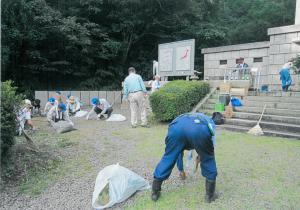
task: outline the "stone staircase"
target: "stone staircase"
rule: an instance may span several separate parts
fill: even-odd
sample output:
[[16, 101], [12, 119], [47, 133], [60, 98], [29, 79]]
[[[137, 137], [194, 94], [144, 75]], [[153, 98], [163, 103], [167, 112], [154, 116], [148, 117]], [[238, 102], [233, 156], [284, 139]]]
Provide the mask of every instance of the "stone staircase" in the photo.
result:
[[[298, 139], [300, 139], [300, 92], [276, 93], [263, 93], [249, 92], [248, 96], [242, 100], [243, 106], [234, 108], [234, 116], [230, 119], [226, 119], [226, 124], [218, 126], [220, 127], [229, 130], [241, 132], [247, 132], [251, 127], [255, 126], [260, 116], [265, 103], [266, 105], [266, 109], [260, 125], [266, 135], [271, 136], [277, 136]], [[218, 100], [219, 95], [217, 91], [216, 93], [214, 93], [198, 111], [211, 115], [214, 110], [214, 105]]]

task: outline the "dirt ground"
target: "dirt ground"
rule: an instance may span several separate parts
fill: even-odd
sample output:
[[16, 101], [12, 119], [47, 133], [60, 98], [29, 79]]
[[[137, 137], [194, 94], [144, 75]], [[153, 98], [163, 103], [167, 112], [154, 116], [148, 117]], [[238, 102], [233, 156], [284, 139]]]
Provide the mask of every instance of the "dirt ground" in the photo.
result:
[[[68, 169], [61, 169], [66, 171], [63, 175], [59, 175], [40, 195], [31, 196], [34, 185], [28, 187], [27, 194], [21, 193], [18, 187], [8, 188], [1, 192], [1, 205], [0, 209], [91, 209], [91, 200], [94, 187], [95, 179], [99, 171], [108, 165], [117, 163], [134, 171], [150, 181], [152, 176], [153, 167], [157, 162], [157, 158], [146, 162], [141, 157], [144, 155], [136, 151], [136, 141], [142, 142], [144, 137], [138, 134], [141, 132], [150, 132], [150, 129], [140, 127], [133, 130], [130, 126], [129, 115], [127, 110], [119, 110], [114, 111], [114, 113], [120, 113], [126, 116], [127, 120], [123, 122], [108, 122], [100, 120], [85, 120], [85, 118], [73, 119], [77, 130], [60, 135], [55, 133], [45, 120], [45, 118], [33, 118], [38, 127], [38, 131], [32, 137], [40, 144], [46, 143], [42, 141], [50, 141], [46, 138], [42, 139], [38, 138], [46, 133], [57, 139], [63, 136], [67, 139], [71, 139], [72, 145], [59, 150], [60, 156], [65, 158], [63, 166]], [[123, 210], [123, 206], [130, 202], [130, 199], [114, 208]], [[132, 137], [135, 139], [128, 139], [128, 131], [138, 133]], [[48, 178], [42, 176], [41, 179]], [[36, 183], [28, 183], [33, 185]]]
[[[28, 176], [20, 185], [1, 190], [0, 197], [0, 209], [82, 209], [92, 209], [91, 202], [96, 177], [99, 171], [108, 165], [117, 163], [137, 173], [151, 183], [153, 170], [163, 154], [164, 148], [164, 140], [167, 130], [167, 124], [152, 124], [151, 128], [131, 128], [129, 120], [122, 122], [109, 122], [97, 120], [73, 119], [77, 130], [60, 135], [55, 133], [44, 118], [35, 118], [35, 122], [39, 128], [32, 136], [43, 152], [51, 152], [60, 157], [61, 161], [53, 169], [41, 171]], [[220, 197], [217, 201], [209, 205], [204, 203], [204, 179], [198, 172], [194, 174], [190, 173], [186, 181], [180, 181], [175, 167], [170, 178], [163, 185], [162, 199], [155, 203], [150, 200], [150, 190], [137, 193], [123, 203], [115, 205], [112, 209], [297, 209], [300, 205], [300, 141], [271, 137], [256, 137], [245, 134], [234, 133], [218, 130], [217, 137], [216, 159], [219, 173], [217, 181], [217, 187]], [[115, 110], [114, 113], [120, 113], [129, 118], [128, 110]]]

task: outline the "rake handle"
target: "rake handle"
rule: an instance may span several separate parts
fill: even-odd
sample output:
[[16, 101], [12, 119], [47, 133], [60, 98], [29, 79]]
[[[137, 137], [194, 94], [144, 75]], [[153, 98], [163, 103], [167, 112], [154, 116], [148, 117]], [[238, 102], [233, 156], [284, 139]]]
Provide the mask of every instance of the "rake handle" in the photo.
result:
[[264, 107], [261, 115], [257, 124], [257, 125], [260, 124], [261, 121], [265, 110], [266, 108], [266, 104], [264, 104]]

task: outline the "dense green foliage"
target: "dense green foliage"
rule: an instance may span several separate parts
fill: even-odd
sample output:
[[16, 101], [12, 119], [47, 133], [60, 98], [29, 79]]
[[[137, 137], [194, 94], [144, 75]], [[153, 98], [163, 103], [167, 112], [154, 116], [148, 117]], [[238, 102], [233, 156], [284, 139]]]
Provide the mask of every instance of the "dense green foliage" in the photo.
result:
[[12, 79], [21, 90], [60, 89], [78, 88], [83, 89], [114, 89], [121, 86], [121, 82], [126, 75], [128, 66], [135, 66], [144, 79], [151, 78], [152, 60], [157, 58], [157, 44], [191, 38], [196, 39], [196, 49], [195, 70], [202, 71], [203, 59], [201, 53], [201, 48], [246, 42], [268, 40], [267, 28], [277, 26], [293, 24], [294, 16], [295, 0], [186, 0], [149, 0], [145, 1], [135, 0], [27, 0], [2, 0], [2, 71], [3, 69], [2, 80]]
[[206, 82], [192, 81], [193, 82], [181, 80], [176, 80], [178, 81], [173, 81], [168, 83], [158, 91], [154, 92], [150, 97], [150, 101], [151, 107], [156, 119], [160, 121], [168, 121], [173, 119], [177, 116], [184, 113], [190, 112], [195, 105], [209, 92], [209, 86]]
[[1, 162], [4, 162], [6, 160], [7, 154], [8, 149], [14, 144], [14, 137], [16, 133], [16, 128], [17, 124], [15, 111], [14, 109], [21, 103], [21, 99], [20, 95], [17, 95], [16, 91], [16, 87], [13, 87], [11, 81], [1, 82]]
[[294, 73], [299, 74], [300, 74], [300, 56], [298, 55], [295, 59], [294, 57], [293, 64]]

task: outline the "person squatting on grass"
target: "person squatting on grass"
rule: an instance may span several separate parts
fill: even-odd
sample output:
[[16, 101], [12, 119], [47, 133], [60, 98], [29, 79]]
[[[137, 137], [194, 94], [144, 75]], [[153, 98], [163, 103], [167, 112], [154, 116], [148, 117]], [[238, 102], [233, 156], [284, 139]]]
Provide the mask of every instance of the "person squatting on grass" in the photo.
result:
[[97, 114], [99, 120], [100, 119], [105, 119], [104, 113], [105, 114], [107, 115], [106, 119], [110, 117], [113, 111], [113, 109], [112, 107], [106, 99], [102, 98], [98, 99], [99, 98], [93, 98], [91, 101], [91, 102], [93, 106], [89, 113], [88, 114], [86, 118], [88, 121], [89, 119], [91, 114], [94, 112]]
[[55, 123], [62, 120], [69, 122], [73, 127], [74, 125], [75, 124], [71, 121], [67, 111], [66, 106], [64, 103], [60, 103], [57, 105], [52, 107], [47, 114], [47, 119], [49, 123], [53, 122]]
[[149, 127], [147, 123], [146, 98], [145, 100], [147, 93], [144, 83], [140, 75], [136, 74], [136, 71], [134, 67], [130, 67], [128, 70], [129, 75], [125, 78], [124, 85], [124, 99], [128, 98], [130, 106], [131, 114], [131, 124], [133, 128], [137, 127], [138, 120], [137, 118], [138, 112], [140, 112], [142, 124], [140, 125], [143, 127]]
[[217, 170], [214, 152], [214, 145], [216, 140], [215, 133], [215, 124], [213, 119], [201, 113], [188, 113], [179, 116], [170, 123], [165, 141], [166, 146], [164, 155], [156, 167], [154, 174], [154, 178], [152, 186], [152, 193], [151, 197], [153, 201], [157, 201], [160, 196], [161, 186], [164, 180], [168, 179], [176, 162], [179, 170], [181, 178], [185, 178], [185, 175], [183, 167], [183, 154], [184, 150], [190, 150], [195, 149], [199, 156], [202, 175], [206, 178], [206, 193], [205, 200], [209, 203], [215, 200], [217, 197], [215, 193]]
[[80, 102], [77, 100], [76, 100], [74, 96], [70, 96], [67, 103], [67, 111], [70, 116], [72, 116], [76, 114], [76, 113], [80, 111]]

